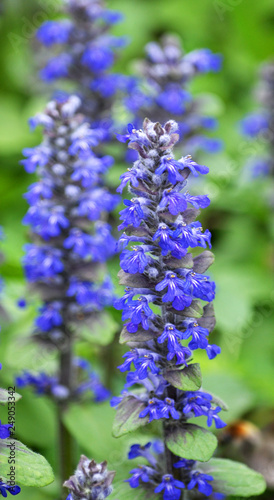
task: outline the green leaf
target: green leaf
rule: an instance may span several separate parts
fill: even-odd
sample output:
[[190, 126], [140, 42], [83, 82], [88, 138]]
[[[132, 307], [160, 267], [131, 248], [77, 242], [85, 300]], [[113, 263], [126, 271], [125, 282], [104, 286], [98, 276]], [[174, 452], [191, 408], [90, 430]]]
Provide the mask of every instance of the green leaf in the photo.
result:
[[229, 495], [244, 497], [249, 497], [261, 494], [266, 490], [266, 482], [261, 474], [249, 468], [244, 464], [225, 459], [217, 459], [213, 458], [207, 463], [199, 464], [199, 470], [213, 476], [214, 480], [212, 484], [215, 491], [217, 491]]
[[216, 373], [208, 373], [203, 375], [203, 389], [207, 392], [213, 395], [218, 394], [218, 398], [225, 400], [228, 408], [228, 412], [226, 416], [226, 422], [228, 423], [240, 418], [246, 412], [255, 404], [255, 399], [254, 395], [241, 379], [234, 375], [227, 373], [224, 366]]
[[181, 311], [178, 311], [172, 308], [170, 308], [170, 310], [178, 315], [181, 315], [186, 316], [192, 318], [200, 318], [203, 314], [204, 311], [200, 301], [198, 300], [193, 300], [190, 306], [186, 308]]
[[212, 398], [211, 402], [215, 404], [215, 405], [220, 407], [223, 411], [228, 411], [229, 409], [228, 405], [220, 398], [219, 397], [214, 395], [215, 394], [210, 393], [212, 397]]
[[217, 438], [208, 430], [193, 424], [186, 424], [182, 426], [171, 426], [167, 427], [167, 437], [166, 442], [167, 446], [175, 455], [190, 459], [197, 460], [203, 462], [209, 460], [217, 446]]
[[[51, 467], [47, 461], [42, 455], [35, 453], [29, 449], [19, 441], [8, 438], [10, 439], [1, 440], [0, 447], [0, 466], [1, 474], [6, 480], [11, 471], [11, 466], [15, 467], [15, 473], [16, 481], [19, 485], [40, 487], [48, 485], [54, 481], [54, 475]], [[12, 459], [14, 450], [15, 452], [15, 464], [9, 463]]]
[[[145, 489], [145, 483], [140, 484], [140, 487], [134, 490], [134, 495], [131, 487], [128, 482], [121, 481], [120, 480], [118, 484], [114, 479], [113, 487], [114, 489], [112, 493], [108, 498], [108, 500], [118, 500], [116, 499], [123, 500], [148, 500], [152, 498], [151, 494], [153, 491]], [[153, 493], [153, 500], [158, 500], [162, 499], [162, 496], [157, 494]]]
[[80, 330], [80, 334], [82, 338], [91, 342], [95, 344], [103, 345], [107, 345], [111, 343], [119, 326], [116, 322], [111, 315], [105, 312], [99, 315], [101, 316], [92, 320], [92, 325], [84, 325]]
[[118, 407], [116, 413], [113, 426], [113, 437], [119, 437], [133, 431], [142, 426], [146, 425], [149, 421], [148, 417], [140, 418], [139, 415], [142, 410], [146, 407], [146, 404], [133, 396], [126, 396], [121, 402]]
[[201, 387], [202, 381], [202, 377], [199, 363], [195, 363], [183, 369], [179, 370], [167, 370], [164, 375], [165, 379], [172, 385], [177, 388], [186, 391], [193, 391], [197, 390]]
[[0, 404], [6, 404], [10, 401], [11, 402], [18, 401], [22, 396], [19, 394], [15, 392], [10, 392], [6, 389], [0, 388]]
[[124, 326], [121, 333], [119, 341], [122, 344], [129, 342], [145, 342], [151, 340], [155, 338], [155, 334], [153, 331], [149, 330], [144, 330], [141, 326], [136, 333], [132, 333], [128, 332], [126, 326]]

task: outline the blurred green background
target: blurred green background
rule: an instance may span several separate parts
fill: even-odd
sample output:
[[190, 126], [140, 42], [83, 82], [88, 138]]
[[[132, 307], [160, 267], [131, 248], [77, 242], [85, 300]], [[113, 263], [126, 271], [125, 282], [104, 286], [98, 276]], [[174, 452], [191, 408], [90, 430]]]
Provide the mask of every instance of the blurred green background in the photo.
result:
[[[239, 135], [238, 122], [248, 111], [256, 108], [253, 93], [259, 65], [273, 56], [274, 42], [274, 5], [272, 0], [131, 0], [109, 0], [108, 7], [124, 12], [125, 21], [114, 29], [116, 33], [130, 36], [131, 43], [124, 51], [116, 66], [119, 71], [131, 72], [134, 60], [143, 56], [144, 45], [151, 40], [156, 40], [167, 31], [181, 35], [185, 51], [206, 47], [224, 55], [223, 70], [218, 74], [198, 77], [192, 86], [193, 94], [207, 94], [210, 98], [208, 111], [219, 119], [220, 125], [216, 135], [224, 141], [224, 151], [216, 156], [202, 155], [202, 162], [210, 167], [210, 174], [198, 184], [201, 192], [209, 194], [212, 200], [211, 206], [202, 217], [203, 226], [209, 228], [213, 235], [213, 250], [217, 259], [211, 271], [217, 285], [216, 310], [217, 326], [211, 342], [221, 344], [223, 352], [220, 357], [210, 362], [201, 356], [205, 387], [220, 395], [230, 406], [226, 421], [248, 416], [261, 426], [268, 423], [274, 407], [273, 379], [274, 375], [273, 309], [274, 300], [271, 213], [268, 202], [269, 184], [267, 180], [250, 180], [244, 168], [246, 161], [257, 149], [256, 144], [247, 141]], [[26, 293], [21, 265], [22, 247], [28, 240], [28, 229], [20, 224], [28, 206], [21, 196], [35, 177], [27, 175], [19, 164], [22, 148], [39, 144], [40, 132], [30, 134], [27, 121], [30, 116], [42, 110], [50, 95], [50, 90], [38, 81], [39, 55], [34, 39], [35, 30], [44, 20], [55, 18], [58, 1], [1, 0], [0, 7], [0, 111], [0, 222], [6, 234], [2, 247], [5, 258], [1, 271], [6, 284], [3, 302], [10, 319], [4, 320], [1, 336], [1, 360], [4, 366], [1, 386], [10, 384], [13, 375], [24, 367], [30, 369], [51, 368], [54, 364], [54, 354], [41, 352], [26, 341], [35, 312], [36, 300], [31, 298], [27, 310], [18, 310], [15, 301]], [[121, 441], [110, 438], [113, 411], [105, 404], [98, 407], [72, 408], [67, 420], [67, 425], [78, 439], [79, 450], [98, 460], [108, 459], [112, 468], [118, 469], [118, 481], [127, 476], [123, 465], [128, 438]], [[22, 400], [17, 405], [17, 436], [33, 449], [44, 454], [56, 469], [55, 454], [56, 443], [54, 409], [50, 402], [24, 391]], [[117, 338], [115, 343], [100, 350], [85, 340], [78, 345], [79, 354], [85, 353], [100, 372], [100, 360], [113, 356], [108, 373], [102, 373], [117, 395], [124, 379], [115, 370], [124, 348], [117, 346]], [[24, 488], [20, 498], [31, 500], [44, 500], [57, 497], [55, 484], [40, 490]], [[110, 311], [111, 322], [106, 329], [114, 334], [119, 327], [120, 313]], [[125, 167], [117, 164], [111, 175], [113, 184]], [[131, 437], [129, 442], [147, 442], [148, 435]], [[115, 260], [109, 267], [115, 282], [118, 264]], [[2, 409], [1, 417], [4, 421], [6, 409]], [[259, 408], [264, 412], [254, 411]]]

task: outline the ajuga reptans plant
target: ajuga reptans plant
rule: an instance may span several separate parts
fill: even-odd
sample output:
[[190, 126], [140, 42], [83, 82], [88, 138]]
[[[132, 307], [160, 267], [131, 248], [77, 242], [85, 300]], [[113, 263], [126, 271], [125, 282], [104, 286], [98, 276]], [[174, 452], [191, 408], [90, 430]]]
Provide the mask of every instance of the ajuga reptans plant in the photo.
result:
[[104, 0], [69, 0], [63, 4], [62, 12], [65, 18], [57, 21], [47, 21], [38, 30], [37, 37], [47, 50], [52, 47], [56, 52], [54, 56], [49, 59], [46, 65], [41, 71], [40, 76], [46, 82], [51, 83], [61, 79], [70, 83], [74, 92], [79, 92], [83, 102], [83, 109], [85, 114], [91, 121], [105, 127], [106, 135], [113, 120], [112, 109], [115, 96], [118, 91], [126, 91], [131, 84], [132, 79], [120, 74], [110, 72], [115, 61], [117, 49], [123, 47], [126, 42], [126, 38], [113, 36], [110, 32], [112, 25], [120, 21], [121, 13], [106, 9]]
[[159, 43], [151, 42], [146, 45], [146, 58], [140, 62], [137, 68], [142, 76], [143, 80], [136, 80], [136, 85], [132, 85], [132, 91], [125, 99], [126, 106], [133, 116], [132, 120], [136, 128], [140, 128], [145, 117], [149, 116], [152, 120], [159, 120], [162, 124], [171, 117], [177, 121], [180, 138], [184, 140], [179, 146], [183, 153], [192, 154], [199, 150], [203, 150], [213, 153], [219, 151], [221, 147], [221, 141], [211, 137], [207, 137], [206, 132], [216, 128], [217, 124], [216, 119], [206, 115], [203, 109], [206, 102], [206, 97], [192, 95], [190, 88], [191, 81], [199, 75], [220, 70], [222, 60], [220, 55], [212, 53], [209, 49], [195, 50], [185, 54], [181, 47], [181, 40], [173, 35], [165, 35]]
[[[131, 470], [132, 476], [128, 481], [132, 488], [140, 487], [145, 489], [149, 498], [153, 498], [153, 493], [162, 495], [164, 500], [174, 500], [205, 497], [224, 498], [223, 494], [232, 493], [247, 496], [261, 492], [264, 488], [264, 482], [261, 476], [251, 471], [231, 462], [211, 458], [217, 445], [217, 439], [212, 432], [194, 422], [195, 417], [205, 416], [208, 428], [214, 426], [218, 429], [225, 426], [220, 413], [225, 407], [224, 403], [202, 388], [201, 368], [194, 360], [196, 349], [205, 350], [210, 360], [214, 359], [221, 349], [208, 338], [215, 325], [214, 312], [212, 302], [215, 295], [215, 283], [206, 272], [213, 261], [213, 254], [206, 247], [211, 247], [209, 230], [203, 231], [200, 222], [196, 220], [200, 208], [208, 207], [210, 200], [206, 195], [192, 196], [185, 188], [189, 174], [207, 174], [208, 168], [197, 163], [187, 156], [175, 161], [172, 150], [178, 139], [178, 124], [170, 120], [163, 126], [145, 119], [142, 130], [131, 129], [125, 139], [129, 140], [129, 147], [137, 150], [139, 156], [132, 169], [121, 176], [122, 188], [129, 182], [129, 190], [133, 197], [124, 201], [125, 209], [120, 212], [121, 224], [118, 229], [125, 230], [119, 241], [121, 252], [120, 283], [126, 287], [124, 296], [116, 302], [116, 307], [122, 310], [122, 318], [125, 322], [120, 341], [129, 345], [130, 349], [124, 356], [124, 361], [119, 368], [121, 372], [127, 372], [125, 388], [120, 397], [113, 398], [112, 405], [117, 407], [113, 433], [118, 437], [156, 420], [162, 422], [163, 445], [156, 458], [151, 452], [151, 442], [144, 446], [136, 444], [131, 447], [129, 458], [145, 457], [149, 463]], [[249, 474], [251, 486], [247, 495], [240, 486], [245, 479], [245, 474]], [[233, 487], [228, 483], [232, 473], [235, 480]], [[191, 254], [193, 248], [196, 256]]]
[[[40, 180], [31, 185], [25, 197], [30, 206], [24, 219], [24, 223], [31, 226], [32, 243], [26, 245], [24, 263], [26, 277], [32, 288], [40, 294], [42, 304], [35, 322], [33, 337], [39, 342], [56, 348], [59, 355], [59, 369], [56, 375], [25, 373], [16, 380], [20, 386], [31, 385], [37, 392], [51, 395], [59, 405], [60, 411], [72, 400], [81, 399], [87, 390], [92, 390], [95, 401], [102, 401], [109, 395], [86, 361], [74, 359], [74, 343], [81, 335], [81, 323], [85, 322], [90, 328], [91, 342], [93, 328], [103, 309], [113, 303], [113, 292], [110, 278], [105, 275], [105, 261], [115, 253], [115, 241], [111, 233], [110, 227], [105, 221], [107, 214], [115, 207], [119, 200], [118, 195], [112, 195], [104, 185], [104, 175], [114, 160], [109, 156], [97, 156], [93, 149], [99, 144], [104, 133], [101, 128], [92, 128], [83, 115], [77, 112], [82, 103], [76, 95], [62, 100], [54, 100], [48, 103], [45, 111], [31, 119], [31, 127], [44, 126], [44, 138], [42, 144], [34, 148], [27, 148], [23, 152], [26, 157], [22, 162], [27, 172], [33, 173], [36, 169]], [[63, 480], [72, 472], [71, 459], [71, 448], [65, 435], [61, 444], [62, 455], [70, 466], [63, 473]], [[81, 381], [77, 378], [80, 371]]]

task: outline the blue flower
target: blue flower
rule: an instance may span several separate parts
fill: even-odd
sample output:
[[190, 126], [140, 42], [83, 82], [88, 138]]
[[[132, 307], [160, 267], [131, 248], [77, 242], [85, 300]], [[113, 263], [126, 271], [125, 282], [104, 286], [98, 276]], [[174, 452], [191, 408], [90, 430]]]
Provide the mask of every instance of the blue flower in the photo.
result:
[[134, 362], [137, 374], [139, 379], [142, 380], [148, 377], [148, 369], [150, 369], [151, 373], [155, 374], [154, 375], [159, 373], [160, 369], [156, 366], [154, 360], [155, 362], [154, 356], [151, 354], [144, 354], [144, 355], [137, 358]]
[[200, 174], [199, 173], [204, 175], [208, 173], [209, 172], [209, 168], [205, 166], [197, 164], [197, 163], [193, 161], [191, 156], [189, 154], [188, 156], [182, 157], [179, 161], [182, 165], [181, 169], [182, 168], [189, 168], [192, 174], [196, 177]]
[[157, 291], [161, 291], [165, 289], [165, 288], [169, 288], [168, 289], [167, 293], [164, 294], [162, 298], [163, 302], [171, 302], [178, 296], [183, 295], [185, 288], [185, 281], [180, 278], [173, 272], [171, 271], [167, 271], [165, 277], [161, 282], [157, 284], [155, 288]]
[[179, 115], [185, 112], [185, 102], [191, 101], [191, 95], [185, 90], [181, 88], [181, 85], [174, 84], [170, 84], [156, 97], [156, 101], [158, 105], [168, 111], [172, 114], [177, 114]]
[[27, 303], [25, 299], [23, 298], [21, 298], [17, 300], [17, 306], [20, 308], [24, 309], [27, 305]]
[[48, 375], [42, 372], [37, 374], [33, 374], [25, 370], [22, 375], [16, 377], [16, 384], [18, 388], [24, 388], [29, 386], [35, 389], [36, 394], [40, 395], [51, 392], [53, 388], [57, 383], [57, 378]]
[[78, 228], [71, 228], [69, 235], [64, 241], [63, 246], [67, 249], [71, 249], [75, 253], [84, 258], [90, 255], [91, 249], [92, 237]]
[[95, 289], [93, 284], [88, 281], [81, 281], [76, 278], [71, 278], [69, 287], [67, 290], [67, 297], [75, 297], [77, 302], [81, 305], [85, 305], [94, 303], [97, 304], [98, 297]]
[[128, 208], [126, 208], [120, 212], [120, 220], [123, 220], [124, 222], [118, 226], [118, 230], [121, 230], [129, 226], [129, 225], [133, 225], [133, 227], [138, 227], [141, 223], [146, 217], [145, 213], [144, 212], [138, 199], [132, 199], [131, 201], [129, 200], [124, 200], [124, 204]]
[[173, 250], [174, 246], [173, 239], [172, 241], [173, 231], [169, 229], [167, 225], [163, 223], [159, 224], [158, 229], [154, 235], [153, 237], [153, 241], [157, 241], [158, 238], [159, 240], [158, 244], [162, 249], [162, 255], [166, 256], [167, 255], [169, 251]]
[[192, 301], [192, 298], [183, 294], [174, 298], [172, 305], [174, 309], [179, 311], [183, 310], [191, 305]]
[[175, 409], [175, 401], [172, 399], [167, 397], [166, 399], [165, 397], [164, 403], [162, 409], [162, 414], [164, 418], [172, 418], [176, 420], [179, 420], [180, 416], [179, 412]]
[[157, 175], [161, 175], [167, 172], [168, 179], [170, 183], [174, 185], [178, 182], [182, 182], [184, 179], [178, 171], [179, 170], [183, 169], [184, 167], [181, 163], [170, 156], [166, 157], [166, 156], [162, 158], [160, 162], [160, 166], [156, 169], [155, 174]]
[[23, 263], [25, 272], [27, 278], [29, 282], [44, 281], [48, 281], [63, 271], [64, 267], [62, 260], [62, 251], [51, 247], [40, 247], [33, 244], [28, 244], [25, 246], [26, 254], [23, 259]]
[[154, 491], [155, 493], [159, 493], [163, 491], [163, 500], [179, 500], [181, 497], [181, 492], [180, 490], [185, 488], [185, 484], [181, 481], [177, 480], [174, 479], [172, 475], [168, 474], [167, 474], [162, 477], [162, 480], [160, 484], [156, 487]]
[[120, 142], [124, 142], [129, 141], [129, 147], [132, 143], [136, 143], [142, 146], [147, 146], [151, 145], [146, 135], [143, 131], [142, 129], [137, 130], [135, 126], [132, 124], [128, 124], [128, 128], [127, 126], [128, 133], [123, 135], [119, 134], [117, 134], [117, 138]]
[[189, 195], [191, 194], [186, 194], [186, 199], [188, 203], [192, 204], [195, 208], [199, 209], [200, 208], [204, 208], [208, 207], [210, 203], [210, 199], [205, 195], [195, 196]]
[[130, 471], [130, 474], [133, 474], [133, 476], [125, 481], [130, 483], [131, 488], [136, 488], [139, 486], [140, 480], [145, 483], [147, 483], [151, 481], [151, 476], [155, 475], [155, 470], [150, 467], [142, 465]]
[[195, 50], [184, 56], [184, 61], [192, 64], [196, 67], [199, 72], [204, 73], [212, 71], [217, 72], [220, 70], [222, 62], [222, 56], [218, 54], [213, 54], [210, 49], [199, 49]]
[[121, 21], [124, 17], [123, 14], [117, 11], [109, 10], [109, 9], [102, 12], [101, 16], [104, 21], [110, 24], [116, 24], [116, 23]]
[[18, 485], [12, 486], [5, 483], [1, 480], [0, 483], [0, 492], [2, 496], [6, 498], [7, 496], [7, 492], [8, 492], [13, 495], [16, 495], [20, 493], [21, 489]]
[[[132, 445], [128, 454], [128, 459], [132, 459], [136, 458], [140, 456], [146, 458], [149, 463], [154, 467], [156, 466], [157, 462], [156, 458], [155, 458], [149, 450], [151, 449], [152, 443], [150, 442], [143, 446], [136, 444]], [[153, 449], [154, 451], [154, 447], [153, 445]]]
[[72, 28], [72, 24], [66, 20], [61, 22], [55, 21], [47, 21], [41, 25], [37, 32], [37, 36], [38, 40], [46, 46], [49, 47], [55, 44], [62, 44], [67, 42], [69, 37], [70, 32]]
[[193, 247], [200, 246], [206, 249], [207, 243], [210, 249], [211, 247], [211, 233], [207, 229], [203, 234], [201, 224], [198, 220], [187, 225], [186, 223], [180, 222], [176, 225], [176, 228], [173, 234], [174, 238], [180, 237], [183, 245]]
[[125, 290], [125, 292], [124, 296], [114, 301], [114, 307], [119, 310], [123, 309], [126, 305], [130, 303], [135, 294], [135, 291], [130, 289], [128, 286]]
[[205, 276], [202, 274], [196, 273], [192, 271], [187, 271], [185, 278], [184, 291], [185, 293], [209, 302], [213, 300], [215, 296], [215, 283], [210, 280], [209, 276]]
[[57, 79], [66, 77], [68, 76], [70, 67], [72, 63], [72, 58], [69, 54], [65, 53], [61, 53], [50, 60], [44, 68], [40, 71], [40, 75], [41, 79], [45, 81], [50, 83]]
[[195, 461], [193, 460], [189, 460], [181, 458], [178, 462], [174, 463], [174, 468], [178, 468], [191, 469], [195, 463]]
[[23, 151], [23, 155], [27, 157], [27, 159], [25, 160], [21, 160], [20, 162], [24, 167], [27, 173], [34, 173], [37, 167], [41, 167], [45, 166], [48, 162], [50, 158], [51, 154], [51, 149], [46, 146], [41, 146], [30, 148], [24, 148]]
[[124, 143], [128, 141], [132, 142], [137, 141], [139, 138], [140, 134], [136, 128], [133, 124], [128, 124], [127, 129], [128, 133], [126, 134], [116, 134], [116, 136], [119, 141]]
[[91, 148], [97, 146], [101, 138], [102, 133], [101, 130], [92, 129], [84, 127], [86, 128], [81, 128], [76, 132], [72, 135], [71, 140], [72, 138], [71, 144], [68, 149], [68, 151], [71, 155], [76, 156], [78, 155], [80, 159], [86, 160], [90, 158], [95, 156]]
[[114, 53], [109, 47], [97, 45], [91, 43], [86, 47], [81, 60], [82, 64], [88, 67], [91, 71], [95, 73], [99, 73], [104, 71], [109, 68], [113, 64], [114, 60]]
[[118, 366], [119, 370], [122, 372], [124, 372], [130, 370], [131, 364], [132, 362], [136, 361], [139, 357], [138, 351], [135, 349], [129, 352], [125, 353], [122, 357], [127, 359], [126, 360], [122, 365]]
[[[143, 328], [148, 331], [149, 325], [148, 319], [153, 317], [153, 312], [150, 308], [148, 304], [148, 299], [142, 296], [135, 300], [130, 302], [126, 307], [123, 312], [122, 317], [123, 320], [127, 319], [131, 320], [130, 324], [134, 325], [136, 328], [133, 328], [133, 331], [137, 331], [137, 325], [141, 323]], [[130, 331], [129, 326], [127, 326], [128, 331]]]
[[47, 199], [51, 199], [53, 196], [53, 186], [48, 182], [37, 182], [35, 183], [30, 185], [28, 191], [24, 196], [24, 197], [28, 202], [31, 206], [32, 205], [36, 203], [42, 198]]
[[167, 358], [169, 361], [173, 359], [175, 355], [176, 357], [176, 365], [186, 365], [187, 367], [187, 362], [188, 358], [192, 355], [191, 350], [187, 347], [186, 347], [179, 345], [175, 345], [169, 352], [167, 356]]
[[14, 427], [10, 424], [1, 424], [1, 419], [0, 421], [0, 439], [5, 439], [9, 437], [10, 435], [10, 428]]
[[172, 351], [178, 347], [179, 343], [178, 341], [180, 341], [183, 337], [183, 333], [176, 329], [176, 328], [173, 324], [169, 323], [168, 322], [165, 326], [163, 333], [157, 338], [157, 342], [161, 344], [166, 341], [167, 341], [167, 346], [169, 351]]
[[218, 405], [217, 407], [213, 409], [209, 409], [207, 412], [207, 424], [210, 428], [214, 420], [215, 426], [217, 429], [222, 428], [226, 426], [226, 423], [223, 422], [218, 415], [218, 414], [221, 410], [221, 409]]
[[208, 342], [207, 338], [209, 334], [209, 331], [205, 328], [200, 327], [198, 323], [195, 322], [195, 320], [191, 321], [192, 320], [184, 322], [187, 326], [186, 330], [183, 333], [183, 338], [188, 339], [191, 335], [193, 339], [189, 342], [188, 347], [192, 350], [199, 349], [204, 349], [208, 346]]
[[213, 476], [201, 473], [197, 471], [193, 471], [192, 473], [191, 471], [191, 479], [188, 485], [188, 490], [190, 490], [196, 487], [198, 488], [198, 491], [206, 496], [210, 496], [211, 495], [213, 490], [212, 486], [207, 482], [209, 481], [213, 481]]
[[184, 414], [194, 413], [194, 416], [197, 417], [203, 415], [207, 416], [208, 412], [211, 408], [211, 404], [212, 396], [208, 394], [201, 391], [191, 392], [184, 392], [182, 404], [182, 409]]
[[139, 178], [141, 177], [139, 171], [136, 169], [131, 168], [133, 169], [128, 169], [127, 172], [121, 175], [120, 178], [122, 180], [121, 184], [117, 189], [116, 191], [122, 193], [123, 190], [127, 183], [130, 182], [132, 186], [136, 187], [139, 185], [138, 176], [139, 174]]
[[158, 399], [159, 398], [153, 398], [148, 401], [148, 405], [145, 409], [140, 412], [139, 417], [142, 418], [146, 417], [148, 414], [149, 418], [149, 422], [163, 418], [169, 418], [165, 416], [166, 414], [165, 405], [163, 401]]
[[214, 344], [210, 345], [208, 344], [207, 348], [206, 346], [206, 351], [209, 359], [213, 359], [221, 352], [221, 348], [218, 346]]
[[125, 250], [121, 253], [120, 258], [120, 264], [122, 269], [126, 272], [132, 274], [143, 273], [145, 269], [149, 263], [153, 262], [153, 259], [149, 256], [147, 256], [144, 250], [141, 246], [133, 246], [132, 249], [134, 251]]
[[245, 117], [241, 122], [241, 127], [242, 133], [252, 138], [256, 137], [261, 131], [266, 130], [269, 128], [269, 119], [267, 115], [258, 113], [254, 113]]
[[39, 309], [40, 314], [35, 321], [36, 324], [39, 329], [44, 332], [48, 332], [50, 330], [54, 327], [59, 326], [63, 324], [63, 320], [62, 316], [60, 312], [62, 308], [62, 302], [55, 301], [45, 305]]
[[37, 127], [37, 126], [41, 125], [46, 129], [51, 130], [54, 126], [54, 121], [51, 117], [44, 113], [39, 113], [29, 119], [29, 123], [31, 131], [35, 130]]
[[176, 215], [186, 210], [187, 206], [187, 202], [184, 194], [174, 191], [171, 189], [163, 191], [163, 196], [158, 206], [161, 210], [167, 206], [169, 211], [172, 215]]

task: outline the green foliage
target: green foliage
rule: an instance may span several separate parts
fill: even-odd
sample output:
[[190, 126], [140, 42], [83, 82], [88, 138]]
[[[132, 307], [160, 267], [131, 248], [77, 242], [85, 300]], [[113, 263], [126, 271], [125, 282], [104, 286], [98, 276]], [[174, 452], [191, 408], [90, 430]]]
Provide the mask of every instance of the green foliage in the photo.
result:
[[129, 395], [124, 398], [118, 406], [114, 420], [113, 429], [113, 437], [119, 437], [135, 430], [142, 426], [146, 425], [148, 422], [148, 417], [139, 418], [140, 412], [146, 408], [146, 404], [144, 402], [140, 401], [134, 397]]
[[164, 374], [165, 379], [173, 386], [179, 389], [186, 391], [194, 391], [200, 389], [202, 382], [202, 376], [199, 363], [194, 363], [183, 369], [174, 370], [166, 371]]
[[217, 438], [208, 430], [193, 424], [186, 424], [183, 426], [179, 425], [177, 426], [167, 427], [166, 442], [168, 448], [177, 456], [200, 461], [207, 461], [212, 457], [213, 453], [217, 446]]
[[[0, 388], [0, 404], [4, 405], [8, 403], [9, 402], [9, 398], [11, 398], [11, 394], [10, 391], [6, 390], [7, 389]], [[12, 400], [14, 401], [18, 401], [21, 397], [21, 395], [17, 393], [13, 392], [12, 393]]]
[[249, 468], [243, 464], [229, 460], [221, 459], [212, 459], [207, 463], [199, 464], [199, 470], [214, 477], [214, 480], [212, 484], [215, 491], [234, 496], [238, 495], [242, 497], [249, 498], [264, 492], [266, 488], [266, 484], [262, 475]]
[[10, 473], [13, 462], [13, 452], [15, 452], [15, 459], [16, 481], [19, 485], [40, 487], [45, 486], [53, 482], [54, 478], [53, 472], [51, 467], [44, 457], [32, 451], [20, 442], [11, 438], [0, 441], [0, 459], [1, 475], [5, 480], [8, 479], [8, 474]]
[[99, 314], [97, 320], [93, 321], [92, 325], [86, 325], [81, 328], [81, 337], [86, 340], [93, 344], [103, 346], [108, 344], [112, 341], [117, 330], [119, 326], [110, 314], [106, 312]]

